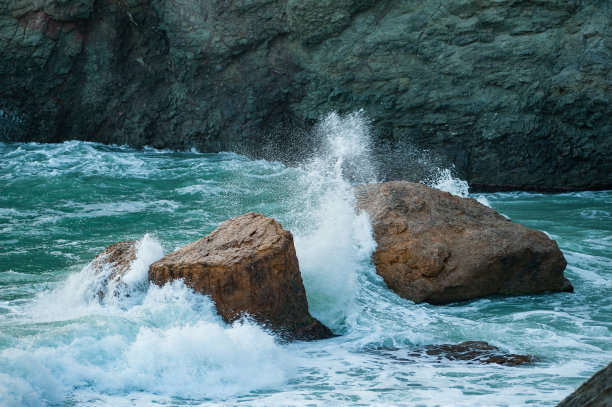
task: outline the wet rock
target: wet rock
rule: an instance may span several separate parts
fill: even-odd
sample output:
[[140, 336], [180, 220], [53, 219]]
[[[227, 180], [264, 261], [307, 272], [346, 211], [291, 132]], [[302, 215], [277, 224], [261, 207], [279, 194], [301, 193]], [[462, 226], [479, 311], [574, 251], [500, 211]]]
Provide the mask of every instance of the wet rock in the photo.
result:
[[532, 356], [526, 355], [509, 354], [502, 352], [499, 348], [482, 341], [468, 341], [457, 344], [429, 345], [424, 347], [423, 352], [430, 356], [438, 356], [443, 357], [449, 360], [456, 360], [467, 361], [486, 364], [519, 365], [532, 362], [536, 359]]
[[372, 222], [377, 248], [372, 257], [378, 274], [382, 276], [389, 288], [401, 296], [412, 301], [442, 304], [492, 295], [507, 295], [540, 293], [548, 291], [572, 291], [573, 287], [563, 275], [566, 262], [556, 243], [543, 233], [512, 222], [495, 211], [472, 199], [459, 197], [416, 183], [399, 181], [366, 185], [356, 188], [358, 208], [367, 212]]
[[574, 392], [558, 404], [557, 407], [607, 407], [612, 405], [612, 362], [584, 383]]
[[446, 360], [457, 361], [465, 361], [470, 363], [491, 364], [497, 364], [511, 366], [520, 365], [536, 361], [535, 357], [528, 355], [509, 354], [494, 346], [482, 341], [467, 341], [457, 344], [428, 345], [411, 349], [381, 348], [376, 349], [375, 353], [403, 362], [414, 362], [421, 358], [427, 357], [429, 358], [433, 357], [440, 361]]
[[109, 292], [109, 288], [116, 293], [111, 287], [116, 287], [121, 284], [121, 279], [130, 269], [132, 264], [136, 258], [137, 252], [136, 250], [138, 241], [121, 241], [110, 246], [103, 252], [97, 255], [89, 266], [97, 273], [104, 276], [103, 280], [101, 283], [102, 288], [98, 291], [97, 296], [102, 300]]
[[285, 338], [311, 340], [333, 337], [332, 332], [310, 315], [291, 233], [283, 229], [279, 223], [258, 213], [249, 213], [226, 221], [209, 235], [166, 256], [151, 265], [149, 269], [149, 281], [161, 285], [176, 279], [183, 279], [186, 285], [198, 292], [211, 296], [220, 315], [228, 322], [234, 321], [246, 313], [257, 321], [281, 333]]
[[[464, 0], [410, 2], [395, 0], [254, 0], [250, 1], [134, 0], [4, 0], [0, 7], [0, 140], [55, 141], [78, 139], [108, 143], [208, 151], [257, 152], [281, 127], [306, 128], [330, 111], [348, 112], [363, 109], [372, 120], [380, 142], [390, 142], [390, 174], [403, 179], [414, 177], [402, 151], [411, 144], [455, 164], [460, 176], [481, 187], [494, 185], [500, 188], [612, 188], [612, 74], [612, 31], [609, 27], [612, 11], [609, 2], [597, 0], [540, 1], [534, 2]], [[286, 131], [272, 140], [285, 143], [272, 151], [277, 154], [302, 141], [313, 148], [300, 131]], [[3, 112], [25, 120], [8, 120]]]

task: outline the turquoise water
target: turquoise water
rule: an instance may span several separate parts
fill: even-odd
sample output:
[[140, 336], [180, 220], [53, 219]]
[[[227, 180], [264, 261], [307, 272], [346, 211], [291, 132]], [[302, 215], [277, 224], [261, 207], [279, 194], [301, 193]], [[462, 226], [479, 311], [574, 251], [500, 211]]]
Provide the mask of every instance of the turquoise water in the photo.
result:
[[[374, 246], [367, 218], [354, 213], [350, 180], [375, 180], [375, 166], [368, 162], [367, 135], [357, 117], [334, 118], [319, 129], [327, 142], [301, 166], [289, 167], [277, 162], [252, 160], [232, 153], [208, 154], [130, 148], [79, 142], [56, 144], [0, 144], [0, 405], [285, 405], [532, 406], [554, 405], [612, 359], [612, 191], [561, 194], [509, 193], [487, 194], [477, 197], [513, 220], [548, 233], [558, 243], [568, 261], [567, 275], [577, 292], [485, 299], [446, 306], [416, 305], [389, 292], [368, 261]], [[210, 299], [192, 292], [179, 283], [161, 288], [146, 286], [146, 265], [160, 256], [209, 233], [225, 219], [253, 210], [274, 217], [293, 234], [312, 314], [341, 336], [330, 340], [307, 343], [279, 344], [271, 334], [248, 320], [228, 326], [216, 315]], [[101, 304], [88, 295], [97, 283], [86, 266], [96, 254], [115, 241], [138, 238], [142, 267], [134, 271], [131, 297], [113, 298]], [[536, 363], [517, 367], [474, 364], [411, 356], [411, 350], [422, 345], [461, 342], [481, 339], [510, 352], [537, 356]], [[465, 184], [443, 172], [438, 187], [465, 194]]]

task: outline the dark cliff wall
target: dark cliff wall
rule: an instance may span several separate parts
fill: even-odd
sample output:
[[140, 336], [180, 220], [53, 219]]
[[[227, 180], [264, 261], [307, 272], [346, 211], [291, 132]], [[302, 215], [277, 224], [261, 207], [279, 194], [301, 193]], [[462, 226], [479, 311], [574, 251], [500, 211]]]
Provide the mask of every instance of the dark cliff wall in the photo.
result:
[[[408, 143], [445, 157], [472, 183], [546, 187], [593, 188], [612, 187], [612, 7], [609, 1], [587, 0], [163, 0], [7, 0], [0, 5], [0, 139], [50, 141], [73, 139], [183, 149], [251, 151], [281, 123], [287, 128], [306, 128], [330, 110], [345, 112], [363, 109], [371, 119], [378, 138], [398, 147]], [[281, 132], [276, 141], [295, 142], [289, 132]]]

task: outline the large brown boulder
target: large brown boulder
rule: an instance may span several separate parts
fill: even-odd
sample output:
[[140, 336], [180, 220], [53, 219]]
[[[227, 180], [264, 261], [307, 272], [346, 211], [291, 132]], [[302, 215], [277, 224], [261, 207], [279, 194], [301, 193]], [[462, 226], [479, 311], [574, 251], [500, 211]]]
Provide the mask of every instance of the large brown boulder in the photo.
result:
[[307, 301], [291, 233], [285, 230], [275, 220], [256, 213], [249, 213], [226, 221], [209, 235], [166, 256], [151, 265], [149, 269], [149, 281], [161, 285], [176, 279], [183, 279], [186, 285], [198, 292], [211, 296], [219, 313], [227, 323], [236, 320], [243, 314], [248, 314], [257, 321], [280, 332], [286, 339], [321, 339], [333, 336], [332, 332], [309, 314]]
[[130, 269], [132, 264], [136, 258], [136, 253], [137, 241], [120, 241], [110, 246], [104, 251], [97, 255], [89, 265], [98, 275], [104, 276], [102, 280], [100, 289], [96, 294], [101, 300], [107, 295], [109, 290], [113, 291], [112, 287], [117, 288], [121, 283], [121, 279]]
[[512, 222], [495, 211], [472, 199], [460, 197], [416, 183], [397, 181], [356, 187], [357, 207], [370, 215], [377, 247], [373, 255], [373, 262], [389, 288], [404, 298], [417, 302], [441, 304], [492, 295], [524, 294], [551, 291], [572, 291], [573, 287], [563, 275], [566, 262], [556, 243], [543, 233]]
[[605, 407], [612, 406], [612, 362], [599, 371], [583, 384], [574, 392], [557, 405], [557, 407]]

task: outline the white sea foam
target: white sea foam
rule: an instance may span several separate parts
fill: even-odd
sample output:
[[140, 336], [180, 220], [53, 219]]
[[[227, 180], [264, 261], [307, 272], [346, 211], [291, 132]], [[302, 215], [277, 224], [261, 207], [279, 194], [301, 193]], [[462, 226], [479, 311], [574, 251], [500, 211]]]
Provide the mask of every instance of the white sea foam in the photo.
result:
[[469, 187], [467, 182], [453, 176], [450, 169], [440, 169], [437, 176], [430, 180], [427, 184], [432, 187], [455, 195], [463, 197], [467, 197], [469, 193]]
[[[426, 184], [431, 187], [462, 197], [469, 197], [469, 187], [468, 182], [453, 176], [451, 170], [447, 168], [443, 169], [438, 169], [438, 175], [427, 181]], [[488, 207], [491, 206], [485, 196], [481, 195], [473, 197], [480, 203]]]
[[96, 312], [101, 307], [98, 293], [106, 292], [102, 300], [106, 306], [125, 307], [132, 306], [143, 298], [146, 292], [148, 278], [147, 274], [149, 265], [163, 256], [164, 252], [160, 243], [154, 238], [147, 234], [136, 245], [136, 258], [132, 263], [128, 271], [120, 281], [108, 281], [109, 276], [113, 269], [106, 263], [100, 271], [90, 263], [78, 273], [70, 275], [67, 280], [54, 289], [42, 293], [32, 307], [30, 311], [32, 316], [40, 321], [58, 321], [86, 316]]
[[375, 180], [375, 173], [371, 158], [369, 131], [366, 120], [358, 113], [342, 116], [332, 113], [318, 124], [314, 137], [319, 140], [320, 150], [304, 166], [304, 173], [301, 181], [305, 194], [297, 197], [310, 203], [302, 207], [309, 222], [294, 232], [296, 248], [312, 314], [328, 326], [339, 332], [345, 330], [345, 319], [356, 312], [355, 301], [358, 289], [357, 277], [361, 262], [368, 259], [375, 247], [367, 215], [355, 213], [355, 199], [349, 179], [365, 182]]
[[179, 188], [176, 189], [176, 192], [180, 194], [189, 194], [218, 195], [228, 191], [218, 182], [214, 181], [202, 180], [198, 180], [197, 184]]
[[257, 390], [275, 388], [285, 383], [295, 372], [294, 358], [275, 342], [275, 337], [253, 322], [242, 320], [228, 326], [219, 317], [210, 298], [194, 292], [180, 280], [161, 287], [147, 285], [147, 266], [164, 254], [159, 243], [147, 235], [137, 245], [137, 258], [123, 278], [123, 283], [110, 288], [102, 303], [95, 297], [103, 283], [105, 272], [95, 274], [89, 265], [50, 291], [40, 294], [24, 315], [31, 326], [47, 326], [48, 336], [25, 338], [18, 344], [0, 351], [0, 395], [3, 406], [62, 404], [70, 393], [79, 398], [79, 389], [91, 389], [108, 394], [143, 392], [169, 397], [216, 399]]
[[188, 289], [181, 282], [150, 290], [154, 298], [146, 299], [142, 305], [117, 313], [110, 319], [98, 313], [90, 313], [88, 324], [76, 321], [55, 332], [65, 339], [50, 342], [34, 340], [0, 352], [0, 358], [3, 362], [0, 374], [10, 376], [18, 386], [12, 386], [7, 404], [29, 403], [28, 398], [62, 404], [65, 397], [79, 388], [93, 387], [106, 394], [141, 392], [173, 397], [194, 398], [216, 398], [245, 393], [257, 389], [270, 389], [282, 385], [295, 371], [294, 358], [275, 342], [274, 337], [255, 324], [248, 321], [239, 322], [227, 327], [214, 312], [214, 307], [209, 299]]
[[[232, 154], [170, 153], [148, 149], [143, 151], [76, 142], [47, 146], [26, 144], [8, 148], [14, 153], [9, 160], [0, 160], [0, 169], [16, 175], [9, 181], [37, 186], [53, 196], [36, 206], [37, 198], [4, 213], [12, 229], [1, 243], [10, 249], [4, 268], [17, 271], [0, 273], [0, 405], [226, 405], [458, 405], [554, 405], [607, 362], [601, 357], [610, 353], [610, 250], [612, 246], [608, 224], [589, 217], [606, 215], [592, 210], [609, 211], [609, 192], [552, 196], [526, 193], [491, 194], [489, 199], [539, 227], [549, 230], [569, 259], [567, 273], [577, 292], [489, 299], [438, 307], [406, 301], [389, 290], [368, 260], [374, 246], [368, 219], [353, 212], [352, 183], [375, 180], [376, 165], [368, 165], [367, 122], [356, 115], [332, 115], [321, 122], [314, 137], [319, 152], [298, 169]], [[159, 255], [137, 254], [142, 264], [130, 271], [129, 284], [117, 286], [100, 302], [95, 295], [103, 282], [85, 270], [65, 276], [74, 266], [60, 266], [49, 251], [67, 251], [81, 258], [106, 244], [101, 236], [111, 228], [115, 234], [150, 230], [159, 234], [167, 247], [178, 246], [227, 218], [228, 206], [237, 214], [256, 209], [278, 219], [293, 232], [312, 313], [343, 336], [324, 341], [278, 344], [273, 336], [250, 320], [227, 326], [217, 314], [211, 298], [193, 292], [180, 281], [162, 287], [147, 286], [144, 265]], [[519, 367], [482, 365], [411, 355], [417, 346], [457, 342], [482, 339], [509, 352], [537, 356], [538, 363]], [[40, 177], [52, 172], [91, 191], [64, 194], [54, 178], [46, 191]], [[137, 210], [126, 208], [124, 218], [105, 216], [106, 209], [88, 204], [147, 202]], [[184, 190], [210, 178], [226, 191], [208, 200], [206, 194]], [[52, 266], [30, 270], [39, 253], [52, 258]], [[543, 203], [563, 207], [558, 217], [537, 211]], [[155, 206], [166, 200], [180, 203], [180, 207], [162, 212]], [[70, 217], [80, 211], [99, 214], [92, 217]], [[90, 235], [76, 233], [85, 225], [93, 227]], [[43, 218], [52, 219], [37, 226], [31, 224]], [[152, 213], [142, 228], [143, 215]]]

